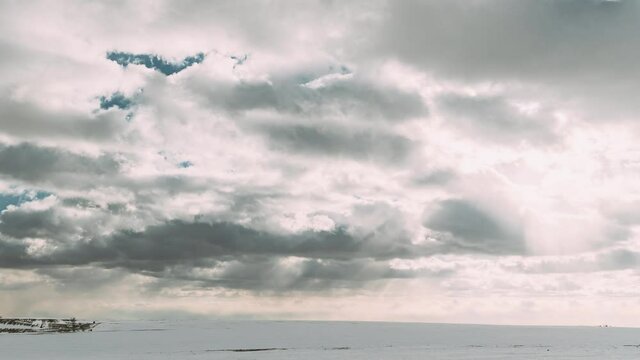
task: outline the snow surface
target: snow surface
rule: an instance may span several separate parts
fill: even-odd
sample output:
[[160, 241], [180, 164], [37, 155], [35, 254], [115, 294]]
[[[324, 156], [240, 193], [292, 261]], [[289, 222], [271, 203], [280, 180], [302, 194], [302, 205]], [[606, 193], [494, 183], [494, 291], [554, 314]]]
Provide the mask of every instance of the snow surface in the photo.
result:
[[382, 359], [541, 359], [640, 359], [640, 329], [623, 328], [495, 326], [397, 323], [337, 322], [217, 321], [201, 320], [183, 321], [148, 321], [104, 322], [92, 332], [65, 334], [0, 334], [0, 359], [142, 359]]

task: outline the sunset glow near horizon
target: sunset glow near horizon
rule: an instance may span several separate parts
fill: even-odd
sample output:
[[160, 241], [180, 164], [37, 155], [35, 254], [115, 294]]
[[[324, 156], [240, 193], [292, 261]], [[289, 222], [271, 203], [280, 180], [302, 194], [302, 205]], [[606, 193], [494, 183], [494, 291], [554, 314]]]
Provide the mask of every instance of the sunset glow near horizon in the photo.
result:
[[0, 316], [71, 316], [102, 319], [179, 318], [364, 320], [472, 323], [640, 326], [640, 142], [639, 99], [640, 3], [631, 1], [508, 1], [504, 0], [402, 1], [0, 1]]

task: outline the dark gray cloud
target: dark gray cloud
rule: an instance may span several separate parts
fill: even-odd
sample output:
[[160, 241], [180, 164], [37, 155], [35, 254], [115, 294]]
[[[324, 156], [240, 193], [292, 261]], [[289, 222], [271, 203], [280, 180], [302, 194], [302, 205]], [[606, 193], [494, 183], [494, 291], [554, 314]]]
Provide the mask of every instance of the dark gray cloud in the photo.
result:
[[445, 185], [452, 181], [456, 178], [456, 174], [453, 171], [449, 170], [440, 169], [417, 176], [411, 180], [414, 185], [425, 186], [440, 186]]
[[[380, 28], [378, 47], [376, 51], [386, 51], [419, 66], [436, 69], [451, 76], [496, 79], [505, 78], [561, 81], [568, 78], [578, 80], [614, 79], [625, 79], [639, 72], [640, 66], [632, 60], [640, 54], [640, 41], [634, 35], [640, 27], [637, 21], [640, 8], [635, 1], [618, 1], [586, 0], [515, 2], [504, 0], [483, 1], [473, 2], [455, 0], [451, 1], [413, 1], [389, 2], [388, 17]], [[582, 77], [587, 74], [592, 74], [586, 79]]]
[[313, 73], [293, 74], [277, 77], [268, 83], [266, 82], [230, 84], [209, 83], [196, 79], [192, 89], [198, 94], [205, 97], [207, 103], [212, 106], [234, 112], [256, 109], [271, 109], [282, 113], [300, 116], [348, 118], [357, 121], [369, 122], [379, 120], [397, 122], [413, 117], [426, 116], [428, 111], [419, 94], [405, 91], [390, 86], [386, 87], [354, 76], [341, 79], [326, 79], [332, 76], [341, 76], [354, 75], [337, 73], [324, 75], [320, 71]]
[[102, 263], [107, 265], [131, 268], [161, 268], [166, 265], [203, 259], [224, 259], [251, 255], [280, 256], [295, 256], [322, 259], [334, 259], [371, 258], [384, 259], [413, 256], [410, 244], [403, 242], [378, 242], [370, 241], [365, 237], [355, 237], [342, 227], [332, 231], [307, 231], [296, 234], [279, 234], [255, 230], [237, 224], [222, 222], [213, 223], [173, 221], [148, 227], [143, 231], [139, 232], [127, 230], [117, 232], [110, 236], [97, 238], [87, 238], [81, 226], [73, 227], [81, 233], [72, 233], [70, 219], [59, 219], [57, 213], [52, 210], [30, 212], [17, 210], [3, 213], [0, 217], [0, 233], [18, 239], [30, 237], [45, 237], [50, 238], [69, 237], [70, 233], [84, 235], [85, 240], [77, 242], [69, 241], [57, 244], [57, 250], [46, 255], [29, 257], [26, 250], [27, 244], [22, 244], [24, 253], [12, 262], [18, 266], [23, 259], [27, 263], [51, 265]]
[[73, 197], [69, 198], [66, 198], [62, 199], [62, 206], [81, 208], [99, 208], [100, 206], [93, 201], [92, 200], [80, 197]]
[[[174, 286], [221, 287], [262, 291], [278, 291], [301, 290], [316, 291], [357, 288], [379, 280], [420, 276], [438, 277], [447, 276], [448, 272], [396, 270], [387, 261], [396, 258], [411, 258], [429, 253], [429, 249], [413, 245], [400, 227], [398, 215], [389, 205], [380, 204], [357, 207], [353, 213], [359, 217], [383, 217], [372, 229], [338, 227], [330, 231], [304, 231], [296, 233], [280, 233], [253, 229], [243, 225], [226, 222], [188, 222], [176, 220], [150, 226], [141, 231], [121, 230], [105, 235], [93, 225], [99, 218], [91, 217], [81, 220], [63, 211], [65, 207], [76, 207], [105, 215], [110, 212], [82, 198], [68, 198], [61, 202], [64, 207], [35, 210], [28, 208], [15, 208], [0, 214], [0, 268], [36, 268], [40, 274], [50, 275], [63, 286], [75, 289], [82, 286], [84, 277], [80, 276], [77, 283], [71, 278], [78, 267], [85, 269], [113, 269], [150, 276], [158, 279], [152, 287]], [[29, 239], [35, 238], [46, 240], [34, 250]], [[98, 272], [107, 283], [113, 279], [109, 272]]]
[[41, 147], [28, 143], [23, 143], [16, 145], [0, 145], [0, 175], [20, 180], [32, 182], [48, 182], [59, 176], [73, 177], [114, 175], [120, 170], [120, 163], [109, 155], [104, 155], [94, 158], [68, 152], [57, 148]]
[[110, 249], [126, 255], [129, 259], [145, 261], [150, 260], [186, 260], [201, 257], [215, 257], [256, 255], [295, 256], [328, 259], [346, 259], [362, 257], [389, 258], [409, 255], [410, 251], [402, 243], [370, 244], [366, 239], [353, 237], [346, 229], [341, 228], [331, 231], [307, 231], [302, 233], [289, 235], [259, 231], [232, 223], [187, 223], [179, 221], [174, 221], [163, 224], [149, 227], [143, 232], [121, 232], [108, 239]]
[[301, 125], [265, 125], [260, 129], [267, 137], [273, 149], [289, 152], [317, 155], [326, 155], [366, 160], [379, 161], [389, 163], [400, 163], [405, 160], [412, 150], [412, 141], [402, 136], [376, 132], [372, 130], [342, 129], [336, 126], [316, 127]]
[[472, 252], [492, 254], [523, 254], [526, 250], [523, 235], [520, 229], [511, 228], [489, 213], [470, 202], [458, 199], [450, 199], [439, 202], [437, 209], [432, 213], [428, 215], [425, 221], [425, 226], [435, 231], [444, 234], [434, 234], [441, 241], [442, 252]]
[[76, 234], [76, 224], [74, 224], [66, 218], [58, 216], [57, 211], [50, 209], [39, 211], [26, 211], [19, 208], [15, 210], [3, 212], [0, 216], [0, 232], [4, 235], [19, 239], [28, 238], [43, 238], [52, 241], [64, 241], [65, 238]]
[[[416, 249], [406, 240], [377, 238], [373, 233], [366, 235], [354, 235], [344, 228], [338, 228], [332, 231], [308, 231], [292, 234], [280, 234], [252, 229], [241, 225], [224, 222], [211, 223], [172, 221], [148, 227], [142, 231], [122, 230], [108, 236], [92, 234], [89, 225], [64, 216], [53, 209], [30, 211], [19, 208], [0, 214], [0, 266], [6, 268], [40, 268], [45, 275], [53, 268], [53, 276], [67, 274], [55, 269], [73, 266], [92, 266], [108, 269], [115, 268], [156, 277], [161, 282], [165, 280], [191, 282], [199, 285], [258, 290], [319, 290], [334, 287], [357, 287], [369, 281], [414, 276], [410, 272], [395, 270], [387, 263], [387, 259], [414, 257]], [[29, 238], [46, 239], [48, 249], [41, 253], [29, 250]], [[292, 264], [287, 264], [286, 259], [290, 257], [299, 258]], [[213, 274], [203, 275], [202, 269], [215, 270]]]
[[[402, 136], [394, 134], [387, 129], [379, 130], [375, 126], [363, 128], [343, 126], [349, 123], [362, 126], [376, 122], [401, 122], [413, 117], [428, 116], [428, 110], [419, 94], [384, 86], [359, 78], [345, 69], [337, 73], [328, 73], [311, 69], [306, 73], [296, 73], [276, 76], [269, 82], [242, 82], [235, 84], [210, 83], [200, 79], [193, 79], [193, 84], [189, 85], [193, 92], [207, 105], [218, 111], [228, 111], [244, 130], [264, 134], [273, 149], [304, 154], [334, 156], [389, 163], [402, 162], [409, 154], [413, 146], [412, 141]], [[273, 110], [289, 119], [304, 120], [291, 123], [280, 121], [256, 121], [244, 118], [244, 111], [266, 109]]]
[[[187, 222], [175, 220], [149, 226], [140, 231], [118, 230], [105, 235], [103, 229], [95, 225], [102, 223], [101, 216], [117, 216], [118, 212], [98, 206], [83, 198], [70, 198], [61, 202], [64, 206], [79, 207], [91, 211], [95, 215], [79, 219], [55, 207], [41, 211], [22, 207], [0, 213], [0, 265], [6, 268], [40, 268], [74, 266], [93, 266], [110, 269], [115, 268], [155, 277], [187, 282], [192, 281], [209, 286], [222, 286], [234, 288], [273, 289], [319, 289], [331, 285], [348, 287], [379, 279], [415, 276], [446, 276], [444, 272], [406, 272], [395, 270], [387, 263], [391, 259], [409, 259], [441, 253], [473, 253], [502, 254], [522, 251], [522, 239], [492, 218], [470, 204], [455, 200], [443, 201], [439, 210], [426, 221], [431, 229], [452, 235], [439, 237], [442, 242], [435, 244], [412, 244], [401, 214], [389, 205], [377, 204], [355, 207], [352, 215], [369, 225], [351, 227], [341, 226], [329, 231], [305, 231], [294, 233], [276, 233], [225, 221], [206, 222], [202, 221]], [[36, 251], [29, 239], [44, 239]], [[274, 282], [262, 281], [270, 273], [274, 275]], [[286, 259], [299, 258], [290, 267]]]
[[[416, 277], [415, 271], [393, 269], [386, 262], [369, 259], [338, 260], [332, 259], [300, 259], [294, 262], [281, 261], [281, 259], [269, 257], [250, 256], [240, 259], [217, 263], [209, 268], [197, 268], [177, 266], [166, 268], [163, 272], [149, 274], [158, 278], [158, 282], [152, 286], [160, 288], [177, 284], [204, 287], [220, 287], [258, 291], [280, 292], [294, 290], [315, 291], [360, 288], [369, 283], [383, 280]], [[205, 270], [217, 267], [219, 270], [208, 274]], [[432, 276], [441, 276], [439, 273]]]
[[558, 137], [553, 133], [554, 121], [550, 113], [544, 113], [536, 116], [524, 114], [511, 105], [507, 103], [505, 98], [496, 96], [466, 96], [449, 94], [439, 98], [438, 103], [447, 115], [445, 121], [461, 130], [501, 144], [508, 144], [512, 142], [524, 140], [533, 143], [548, 143], [556, 141]]
[[22, 241], [9, 239], [0, 236], [0, 265], [4, 268], [20, 268], [35, 265], [35, 261], [32, 261], [29, 256], [27, 250], [27, 244]]
[[640, 66], [634, 60], [640, 53], [640, 41], [635, 35], [640, 29], [640, 5], [634, 1], [580, 0], [553, 1], [549, 0], [517, 2], [505, 0], [475, 1], [425, 1], [387, 1], [386, 17], [376, 26], [378, 30], [364, 49], [358, 48], [353, 50], [354, 55], [360, 62], [372, 58], [386, 57], [403, 61], [439, 77], [464, 81], [542, 86], [555, 97], [578, 106], [580, 110], [589, 107], [588, 114], [595, 120], [611, 120], [627, 116], [634, 116], [639, 98], [634, 80], [640, 73]]
[[0, 96], [0, 133], [16, 136], [28, 141], [34, 138], [61, 139], [73, 139], [97, 141], [104, 141], [115, 138], [124, 129], [126, 122], [114, 115], [103, 113], [92, 116], [71, 112], [48, 110], [31, 103], [13, 101]]

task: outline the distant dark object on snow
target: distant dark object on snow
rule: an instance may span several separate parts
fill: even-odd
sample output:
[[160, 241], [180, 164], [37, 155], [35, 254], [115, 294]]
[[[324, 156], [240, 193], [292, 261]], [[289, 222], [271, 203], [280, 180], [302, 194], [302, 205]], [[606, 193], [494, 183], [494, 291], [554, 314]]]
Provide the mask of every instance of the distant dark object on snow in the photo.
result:
[[51, 319], [29, 318], [4, 318], [0, 317], [0, 333], [66, 333], [91, 331], [100, 323], [92, 322], [82, 322], [78, 321], [74, 318], [66, 319]]

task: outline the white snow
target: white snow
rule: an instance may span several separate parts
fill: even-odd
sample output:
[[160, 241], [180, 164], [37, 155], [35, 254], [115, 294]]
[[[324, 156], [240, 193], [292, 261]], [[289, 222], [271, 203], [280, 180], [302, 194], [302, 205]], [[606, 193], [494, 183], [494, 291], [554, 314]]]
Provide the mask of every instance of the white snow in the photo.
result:
[[[397, 323], [278, 321], [224, 321], [190, 320], [186, 321], [144, 321], [104, 322], [92, 332], [64, 334], [0, 334], [0, 358], [5, 359], [141, 359], [391, 359], [498, 359], [528, 358], [565, 359], [569, 358], [592, 359], [640, 359], [640, 329], [624, 328], [495, 326]], [[230, 350], [261, 350], [237, 352]]]

